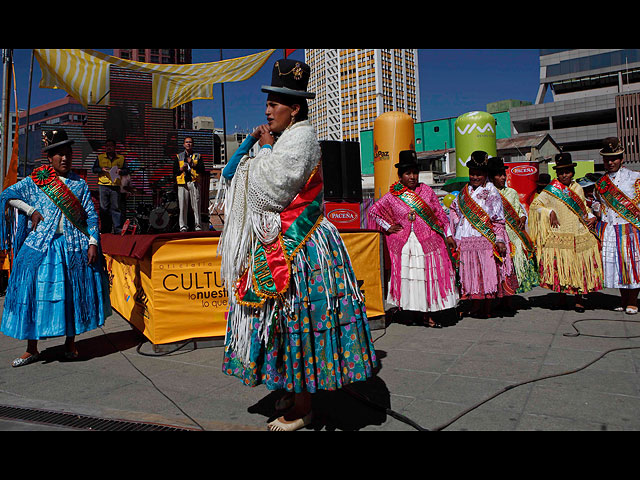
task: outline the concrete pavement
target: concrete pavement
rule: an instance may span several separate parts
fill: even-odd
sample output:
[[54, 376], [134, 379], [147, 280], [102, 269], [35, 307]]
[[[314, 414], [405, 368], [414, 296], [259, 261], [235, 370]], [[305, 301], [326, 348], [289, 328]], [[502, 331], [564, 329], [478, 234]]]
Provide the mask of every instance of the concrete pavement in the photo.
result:
[[[640, 317], [612, 311], [618, 301], [618, 291], [606, 290], [590, 295], [586, 313], [550, 309], [554, 295], [541, 288], [515, 298], [516, 314], [488, 319], [465, 318], [457, 322], [452, 310], [437, 317], [446, 326], [439, 330], [412, 325], [407, 315], [391, 315], [372, 332], [381, 367], [376, 377], [339, 392], [320, 392], [314, 396], [315, 422], [307, 430], [412, 431], [416, 429], [458, 431], [640, 430]], [[11, 368], [10, 361], [23, 353], [26, 344], [0, 334], [0, 430], [62, 430], [163, 428], [216, 431], [263, 431], [274, 412], [274, 402], [282, 393], [271, 393], [263, 387], [249, 388], [221, 372], [222, 349], [216, 341], [200, 341], [173, 352], [166, 348], [156, 350], [115, 312], [102, 328], [76, 338], [81, 357], [75, 362], [63, 361], [63, 338], [40, 341], [41, 360], [25, 367]], [[621, 347], [586, 368], [572, 373], [599, 358], [604, 352]], [[71, 420], [82, 419], [82, 427], [75, 426]]]

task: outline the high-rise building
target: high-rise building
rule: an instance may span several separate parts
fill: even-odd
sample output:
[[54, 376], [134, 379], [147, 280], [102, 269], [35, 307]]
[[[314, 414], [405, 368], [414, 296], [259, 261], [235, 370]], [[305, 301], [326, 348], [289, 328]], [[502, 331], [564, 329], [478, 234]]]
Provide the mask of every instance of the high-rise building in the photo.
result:
[[574, 160], [583, 161], [594, 161], [596, 170], [603, 168], [599, 151], [603, 138], [618, 136], [626, 146], [626, 164], [632, 168], [640, 170], [640, 49], [540, 49], [540, 85], [535, 104], [510, 109], [514, 137], [547, 131], [564, 151], [571, 153]]
[[391, 111], [401, 111], [420, 121], [419, 79], [418, 72], [418, 51], [414, 49], [305, 49], [305, 62], [311, 67], [311, 74], [308, 90], [316, 93], [316, 98], [309, 101], [311, 121], [318, 130], [318, 140], [358, 141], [360, 131], [373, 128], [374, 120], [383, 113]]
[[[174, 64], [188, 64], [192, 63], [192, 49], [114, 49], [114, 56], [125, 59], [145, 63]], [[193, 129], [192, 123], [193, 111], [192, 103], [188, 102], [179, 106], [174, 109], [174, 128], [179, 129]]]

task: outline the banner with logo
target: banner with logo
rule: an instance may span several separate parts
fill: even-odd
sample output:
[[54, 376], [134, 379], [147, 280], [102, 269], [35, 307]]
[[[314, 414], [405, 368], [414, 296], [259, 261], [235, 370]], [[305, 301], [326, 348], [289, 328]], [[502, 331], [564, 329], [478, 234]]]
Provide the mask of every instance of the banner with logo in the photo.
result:
[[218, 238], [206, 237], [199, 237], [176, 240], [154, 242], [151, 260], [153, 272], [152, 281], [154, 296], [154, 312], [156, 327], [156, 337], [163, 339], [162, 343], [169, 343], [175, 341], [166, 339], [224, 336], [226, 327], [226, 315], [228, 308], [228, 297], [223, 285], [220, 273], [220, 257], [216, 256]]
[[338, 230], [351, 229], [361, 229], [361, 203], [335, 202], [324, 202], [324, 213], [326, 218], [338, 228]]
[[[172, 343], [193, 338], [224, 337], [226, 329], [226, 317], [228, 309], [228, 297], [220, 276], [220, 258], [216, 256], [218, 237], [196, 237], [184, 239], [160, 240], [154, 242], [150, 255], [142, 260], [118, 256], [110, 257], [106, 255], [111, 288], [111, 299], [113, 308], [145, 335], [154, 344]], [[360, 289], [365, 293], [367, 314], [371, 317], [384, 315], [382, 280], [382, 268], [380, 256], [380, 233], [364, 231], [341, 234], [351, 258]]]
[[535, 196], [536, 192], [537, 183], [539, 175], [539, 162], [509, 162], [505, 164], [507, 177], [506, 182], [507, 186], [514, 189], [518, 193], [519, 201], [528, 211], [529, 207]]

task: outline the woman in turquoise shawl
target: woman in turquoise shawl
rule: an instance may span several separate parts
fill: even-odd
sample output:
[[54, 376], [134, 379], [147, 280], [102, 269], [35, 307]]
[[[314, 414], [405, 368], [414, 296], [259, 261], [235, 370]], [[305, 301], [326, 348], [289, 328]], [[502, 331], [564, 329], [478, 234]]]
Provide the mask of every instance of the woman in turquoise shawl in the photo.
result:
[[12, 249], [14, 258], [5, 300], [0, 331], [10, 337], [27, 341], [27, 351], [11, 363], [15, 367], [26, 365], [38, 360], [38, 340], [65, 335], [65, 358], [77, 359], [78, 351], [75, 345], [75, 336], [102, 326], [106, 317], [111, 314], [108, 282], [104, 261], [99, 248], [98, 218], [86, 182], [70, 171], [72, 159], [71, 141], [63, 130], [44, 132], [44, 149], [50, 163], [34, 170], [30, 176], [4, 190], [0, 198], [0, 209], [8, 218], [0, 223], [0, 250]]

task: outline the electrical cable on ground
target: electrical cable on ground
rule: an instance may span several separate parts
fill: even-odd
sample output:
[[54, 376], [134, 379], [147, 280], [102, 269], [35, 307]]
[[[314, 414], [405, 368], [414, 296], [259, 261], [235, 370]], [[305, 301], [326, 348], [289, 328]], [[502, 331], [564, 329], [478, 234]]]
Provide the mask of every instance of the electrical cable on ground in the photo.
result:
[[[570, 375], [584, 370], [597, 362], [612, 352], [636, 349], [640, 349], [640, 345], [634, 347], [621, 347], [609, 349], [590, 362], [576, 369], [535, 378], [510, 385], [466, 409], [445, 423], [433, 429], [423, 427], [411, 419], [391, 409], [372, 401], [361, 393], [353, 390], [348, 386], [342, 388], [345, 392], [374, 409], [383, 411], [388, 415], [410, 426], [419, 431], [442, 431], [466, 415], [499, 396], [515, 388], [547, 379]], [[570, 324], [576, 333], [566, 333], [562, 336], [571, 337], [586, 336], [600, 338], [625, 339], [640, 338], [640, 335], [628, 336], [610, 336], [587, 334], [580, 332], [575, 325], [580, 322], [595, 321], [603, 321], [627, 323], [638, 323], [637, 321], [629, 320], [595, 319], [579, 319]], [[206, 429], [190, 416], [177, 404], [156, 386], [154, 382], [137, 367], [121, 352], [119, 353], [142, 375], [151, 383], [156, 390], [171, 402], [174, 406], [203, 431]], [[150, 354], [142, 352], [141, 348], [144, 342], [140, 343], [135, 350], [142, 356], [158, 357], [167, 355], [177, 352], [194, 341], [190, 340], [185, 342], [173, 350], [159, 354]], [[373, 341], [374, 344], [388, 332], [386, 326], [383, 333]], [[114, 348], [118, 350], [103, 330], [102, 331]]]
[[[633, 347], [621, 347], [609, 349], [593, 360], [581, 367], [560, 373], [547, 375], [510, 385], [495, 393], [484, 400], [468, 408], [447, 422], [433, 429], [428, 429], [421, 426], [412, 420], [388, 408], [375, 403], [361, 394], [345, 387], [345, 391], [376, 409], [384, 411], [391, 416], [411, 426], [420, 431], [439, 431], [443, 430], [457, 421], [464, 416], [488, 402], [503, 394], [517, 387], [547, 379], [564, 376], [576, 373], [583, 370], [596, 363], [610, 353], [618, 351], [640, 349], [640, 345]], [[588, 334], [581, 333], [574, 324], [587, 321], [606, 321], [638, 324], [638, 322], [633, 320], [586, 319], [575, 320], [571, 325], [576, 333], [566, 333], [562, 336], [571, 337], [584, 336], [602, 338], [623, 339], [640, 338], [640, 335], [628, 336], [608, 336]], [[374, 342], [386, 334], [386, 327], [385, 332], [379, 337]]]

